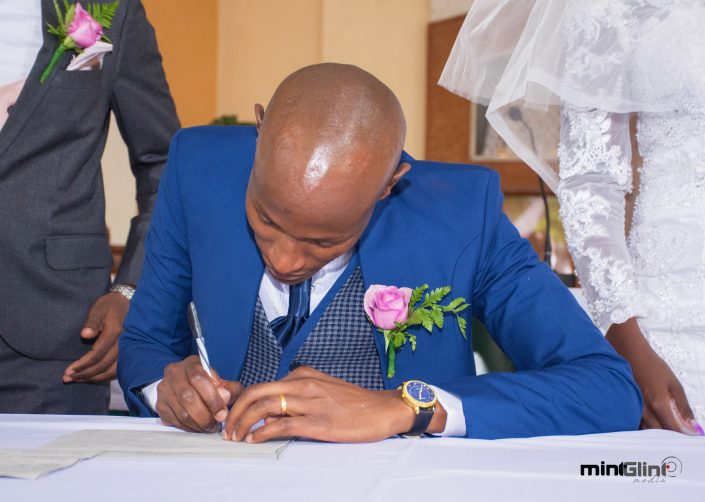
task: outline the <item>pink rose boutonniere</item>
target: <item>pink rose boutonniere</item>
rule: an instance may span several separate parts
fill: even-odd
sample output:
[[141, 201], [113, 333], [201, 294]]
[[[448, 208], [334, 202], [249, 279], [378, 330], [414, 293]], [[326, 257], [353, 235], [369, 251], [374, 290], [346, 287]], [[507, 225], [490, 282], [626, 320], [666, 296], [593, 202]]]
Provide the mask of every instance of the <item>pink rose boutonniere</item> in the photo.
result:
[[85, 49], [92, 47], [97, 41], [102, 40], [111, 43], [103, 31], [110, 28], [115, 14], [119, 6], [119, 0], [106, 4], [88, 4], [85, 10], [80, 3], [69, 4], [68, 0], [64, 0], [64, 13], [60, 8], [57, 0], [53, 0], [58, 20], [57, 26], [48, 25], [48, 33], [56, 36], [60, 39], [60, 44], [55, 51], [49, 64], [41, 75], [40, 82], [44, 83], [54, 70], [62, 55], [67, 51], [74, 50], [78, 55]]
[[364, 298], [364, 308], [368, 318], [372, 324], [382, 332], [385, 340], [385, 350], [388, 358], [387, 371], [388, 378], [395, 376], [395, 353], [409, 341], [413, 352], [416, 350], [416, 335], [409, 334], [407, 330], [412, 326], [419, 325], [431, 333], [435, 325], [439, 330], [443, 328], [445, 315], [455, 315], [461, 333], [466, 339], [466, 320], [459, 314], [470, 306], [463, 298], [457, 298], [445, 305], [439, 305], [440, 301], [451, 292], [451, 288], [447, 286], [435, 289], [426, 294], [429, 286], [425, 284], [412, 290], [407, 287], [398, 288], [394, 286], [371, 285], [366, 292]]

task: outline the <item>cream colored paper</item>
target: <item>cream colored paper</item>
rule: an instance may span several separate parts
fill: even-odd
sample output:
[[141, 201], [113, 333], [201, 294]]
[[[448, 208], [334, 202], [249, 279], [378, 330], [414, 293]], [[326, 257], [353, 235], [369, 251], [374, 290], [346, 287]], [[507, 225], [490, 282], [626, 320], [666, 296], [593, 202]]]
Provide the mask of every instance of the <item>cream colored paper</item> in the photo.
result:
[[276, 441], [257, 444], [238, 443], [224, 440], [217, 434], [203, 434], [172, 431], [157, 432], [153, 431], [105, 430], [82, 430], [57, 439], [42, 449], [49, 451], [75, 452], [80, 455], [87, 455], [99, 453], [126, 456], [186, 455], [193, 456], [239, 458], [252, 458], [257, 457], [275, 459], [291, 441]]
[[238, 443], [223, 440], [219, 434], [201, 434], [172, 431], [82, 430], [63, 436], [44, 447], [29, 449], [0, 449], [0, 477], [9, 477], [27, 479], [37, 479], [46, 474], [73, 466], [82, 460], [100, 456], [140, 457], [153, 456], [181, 456], [209, 458], [248, 459], [258, 458], [276, 460], [291, 441], [276, 441], [257, 444]]
[[70, 467], [82, 460], [86, 458], [90, 458], [92, 455], [84, 457], [73, 452], [63, 452], [58, 450], [52, 451], [48, 451], [41, 449], [0, 449], [0, 477], [8, 477], [26, 479], [37, 479], [46, 474]]

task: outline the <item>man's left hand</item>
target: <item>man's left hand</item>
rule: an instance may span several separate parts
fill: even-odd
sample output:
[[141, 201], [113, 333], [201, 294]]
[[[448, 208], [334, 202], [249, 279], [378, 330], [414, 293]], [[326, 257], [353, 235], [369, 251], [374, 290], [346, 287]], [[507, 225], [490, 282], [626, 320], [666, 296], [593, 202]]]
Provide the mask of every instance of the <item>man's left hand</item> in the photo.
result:
[[123, 327], [123, 322], [129, 307], [129, 300], [120, 293], [111, 292], [101, 297], [92, 305], [80, 334], [83, 339], [88, 340], [96, 339], [90, 351], [66, 368], [63, 378], [64, 383], [76, 382], [95, 383], [109, 381], [116, 377], [116, 365], [118, 354], [118, 339]]
[[[401, 390], [372, 391], [320, 372], [309, 367], [302, 366], [294, 370], [282, 380], [250, 386], [238, 398], [227, 417], [224, 435], [226, 439], [256, 443], [275, 438], [300, 437], [333, 442], [369, 442], [378, 441], [410, 430], [414, 421], [415, 413], [401, 398]], [[428, 432], [440, 432], [445, 428], [446, 413], [438, 403]], [[265, 425], [250, 433], [251, 429], [261, 419], [265, 419]], [[282, 394], [286, 402], [286, 415], [282, 415]]]

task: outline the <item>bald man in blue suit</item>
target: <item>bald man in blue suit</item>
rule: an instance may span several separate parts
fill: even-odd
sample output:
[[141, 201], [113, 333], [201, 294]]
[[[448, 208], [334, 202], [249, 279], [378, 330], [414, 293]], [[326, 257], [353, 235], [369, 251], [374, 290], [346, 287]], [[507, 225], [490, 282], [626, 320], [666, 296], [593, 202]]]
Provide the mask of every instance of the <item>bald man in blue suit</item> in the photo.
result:
[[[483, 167], [416, 161], [402, 151], [405, 129], [401, 107], [392, 92], [373, 76], [353, 66], [324, 64], [298, 70], [280, 85], [266, 110], [256, 105], [257, 127], [208, 127], [183, 130], [173, 140], [147, 243], [144, 271], [131, 305], [120, 344], [119, 377], [131, 410], [141, 415], [159, 415], [164, 422], [190, 431], [212, 431], [222, 421], [226, 440], [259, 442], [272, 438], [296, 436], [344, 442], [372, 441], [407, 432], [486, 438], [592, 433], [636, 429], [641, 416], [641, 397], [626, 362], [616, 354], [571, 295], [502, 213], [498, 174]], [[465, 339], [453, 321], [429, 334], [417, 326], [410, 329], [418, 342], [414, 352], [408, 344], [396, 351], [396, 374], [389, 376], [384, 338], [363, 313], [364, 292], [373, 284], [412, 287], [427, 284], [432, 288], [450, 285], [452, 297], [465, 297], [472, 306], [460, 315], [480, 318], [518, 371], [475, 376], [471, 332]], [[197, 307], [214, 376], [206, 374], [196, 354], [185, 313], [191, 300]], [[265, 426], [252, 430], [264, 418]]]

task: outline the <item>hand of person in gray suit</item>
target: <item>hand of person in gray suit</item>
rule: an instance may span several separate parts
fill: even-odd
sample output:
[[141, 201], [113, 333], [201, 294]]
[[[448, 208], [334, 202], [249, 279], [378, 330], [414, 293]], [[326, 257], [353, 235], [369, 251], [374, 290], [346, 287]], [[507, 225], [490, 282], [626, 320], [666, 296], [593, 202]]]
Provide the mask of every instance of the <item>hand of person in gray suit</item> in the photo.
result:
[[[42, 28], [42, 44], [24, 84], [14, 84], [6, 121], [0, 130], [0, 241], [0, 266], [4, 288], [0, 286], [0, 381], [4, 386], [0, 396], [0, 413], [43, 413], [100, 414], [107, 412], [109, 387], [106, 382], [115, 376], [117, 341], [129, 302], [119, 294], [108, 292], [112, 285], [138, 285], [141, 273], [146, 238], [171, 137], [180, 126], [166, 79], [154, 31], [139, 0], [121, 0], [106, 34], [112, 41], [112, 51], [104, 55], [102, 62], [86, 71], [68, 71], [73, 54], [70, 50], [61, 55], [54, 71], [42, 84], [41, 75], [50, 62], [61, 40]], [[129, 167], [135, 179], [136, 210], [115, 277], [110, 277], [113, 261], [105, 215], [105, 191], [101, 161], [112, 117], [128, 150]], [[25, 9], [28, 13], [41, 6], [41, 20], [35, 19], [38, 27], [59, 23], [53, 0], [40, 0]], [[97, 5], [106, 5], [113, 0], [90, 0]], [[134, 213], [132, 202], [123, 211]], [[0, 107], [9, 102], [0, 95]]]
[[129, 300], [120, 293], [112, 292], [101, 297], [94, 303], [89, 311], [80, 335], [84, 340], [95, 340], [91, 350], [67, 367], [63, 377], [63, 382], [88, 382], [93, 383], [107, 381], [116, 378], [116, 368], [118, 353], [118, 338], [122, 330], [123, 322], [129, 307]]

